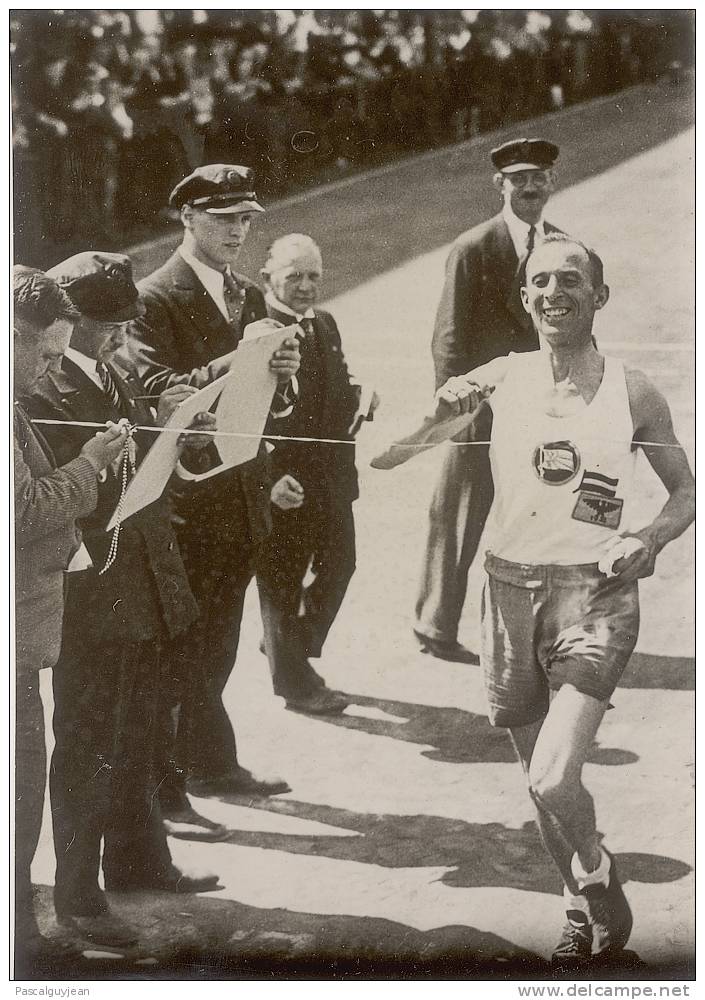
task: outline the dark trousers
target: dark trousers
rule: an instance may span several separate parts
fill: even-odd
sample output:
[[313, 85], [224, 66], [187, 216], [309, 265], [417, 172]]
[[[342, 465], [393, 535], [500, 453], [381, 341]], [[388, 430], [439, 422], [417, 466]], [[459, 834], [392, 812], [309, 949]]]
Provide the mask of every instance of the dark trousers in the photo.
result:
[[[458, 628], [467, 590], [468, 573], [476, 554], [493, 498], [493, 486], [487, 447], [480, 445], [456, 446], [450, 443], [430, 507], [429, 530], [424, 557], [420, 590], [416, 608], [416, 630], [432, 639], [449, 642], [457, 641]], [[472, 429], [464, 438], [472, 440]]]
[[31, 865], [40, 837], [46, 779], [46, 753], [43, 709], [39, 689], [39, 673], [18, 661], [16, 668], [15, 817], [15, 932], [16, 950], [19, 955], [30, 939], [36, 937], [38, 930], [33, 905], [31, 877]]
[[[273, 510], [273, 529], [258, 558], [257, 578], [264, 629], [265, 642], [275, 693], [287, 698], [310, 694], [320, 681], [308, 660], [309, 656], [320, 656], [324, 642], [339, 610], [355, 567], [355, 535], [352, 504], [340, 502], [322, 509], [305, 504], [296, 511]], [[304, 579], [310, 566], [315, 578], [304, 588]]]
[[[236, 738], [222, 696], [236, 660], [245, 594], [253, 573], [250, 545], [232, 545], [237, 538], [225, 532], [219, 536], [205, 526], [199, 531], [197, 525], [189, 524], [179, 535], [179, 543], [193, 594], [199, 606], [200, 617], [186, 635], [171, 644], [169, 658], [172, 697], [169, 709], [176, 731], [173, 757], [180, 773], [206, 780], [226, 775], [238, 766]], [[176, 776], [172, 768], [170, 779], [163, 786], [164, 801], [171, 797], [169, 786]]]
[[56, 744], [51, 764], [50, 784], [56, 858], [55, 907], [58, 914], [90, 915], [105, 911], [107, 904], [98, 884], [101, 839], [104, 839], [103, 870], [107, 880], [149, 881], [151, 877], [173, 871], [156, 794], [154, 763], [158, 724], [161, 649], [158, 642], [92, 641], [81, 617], [81, 592], [86, 582], [72, 583], [69, 576], [62, 652], [54, 672], [54, 728]]

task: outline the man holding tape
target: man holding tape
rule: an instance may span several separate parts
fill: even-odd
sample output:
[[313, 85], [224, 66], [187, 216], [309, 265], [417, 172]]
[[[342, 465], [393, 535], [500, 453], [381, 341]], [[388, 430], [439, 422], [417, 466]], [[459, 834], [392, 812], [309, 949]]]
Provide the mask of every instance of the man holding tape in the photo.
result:
[[[140, 933], [112, 911], [99, 884], [100, 848], [104, 839], [102, 862], [107, 892], [157, 889], [179, 893], [212, 890], [218, 883], [217, 875], [187, 877], [172, 864], [156, 795], [155, 754], [162, 694], [163, 648], [167, 641], [184, 635], [197, 613], [164, 497], [129, 518], [116, 533], [105, 531], [129, 478], [155, 439], [155, 432], [144, 429], [131, 436], [122, 455], [98, 481], [96, 510], [79, 518], [85, 545], [68, 568], [61, 654], [54, 672], [54, 728], [56, 740], [50, 775], [54, 838], [57, 865], [54, 898], [57, 918], [83, 940], [104, 946], [127, 947], [137, 942]], [[95, 429], [80, 424], [124, 421], [145, 427], [156, 425], [138, 376], [113, 360], [125, 340], [127, 323], [142, 310], [127, 256], [89, 251], [74, 256], [47, 272], [67, 294], [78, 316], [61, 367], [46, 373], [36, 384], [28, 406], [33, 419], [60, 421], [40, 426], [61, 465], [79, 455]], [[165, 391], [156, 402], [156, 424], [164, 424], [182, 400], [197, 390], [181, 385]], [[199, 468], [207, 435], [185, 435], [193, 471]], [[214, 429], [214, 416], [203, 413], [194, 420], [193, 428]]]
[[[186, 490], [176, 505], [179, 521], [178, 534], [191, 586], [201, 613], [186, 643], [175, 645], [172, 657], [173, 674], [182, 687], [175, 757], [188, 778], [188, 789], [199, 795], [271, 795], [290, 790], [285, 780], [258, 776], [240, 764], [234, 731], [221, 697], [236, 660], [245, 592], [253, 574], [254, 553], [271, 528], [270, 501], [279, 502], [284, 485], [271, 483], [270, 470], [263, 451], [255, 459]], [[234, 268], [253, 219], [264, 211], [256, 196], [252, 171], [239, 165], [211, 164], [200, 167], [175, 186], [169, 202], [179, 212], [184, 229], [183, 241], [169, 261], [138, 284], [146, 312], [132, 323], [128, 352], [151, 392], [186, 383], [201, 387], [227, 371], [247, 325], [263, 320], [273, 330], [281, 325], [267, 318], [262, 291]], [[300, 366], [296, 340], [285, 340], [269, 362], [279, 381], [271, 416], [292, 411], [287, 385]], [[176, 780], [161, 786], [162, 806], [179, 829], [205, 840], [206, 836]]]
[[[694, 483], [687, 459], [674, 433], [668, 403], [645, 375], [599, 353], [592, 339], [594, 313], [606, 305], [609, 295], [600, 258], [581, 243], [558, 233], [539, 243], [528, 258], [522, 300], [540, 337], [541, 350], [533, 354], [510, 354], [450, 380], [438, 391], [436, 416], [455, 428], [458, 416], [490, 403], [493, 419], [490, 455], [496, 493], [490, 517], [482, 616], [482, 656], [492, 725], [508, 727], [517, 756], [525, 770], [543, 841], [562, 875], [568, 920], [552, 960], [559, 969], [575, 970], [623, 949], [631, 933], [632, 915], [618, 879], [614, 857], [600, 845], [593, 800], [582, 783], [582, 771], [610, 698], [636, 644], [639, 622], [637, 579], [652, 575], [657, 554], [694, 520]], [[629, 530], [633, 466], [638, 446], [666, 488], [670, 498], [652, 523], [635, 532]]]
[[60, 652], [64, 605], [64, 573], [74, 553], [80, 549], [81, 535], [75, 519], [91, 514], [98, 501], [97, 477], [120, 455], [126, 439], [126, 431], [114, 423], [87, 440], [80, 452], [60, 468], [39, 426], [33, 425], [20, 400], [30, 395], [38, 378], [61, 363], [77, 314], [70, 300], [52, 279], [36, 269], [18, 265], [13, 270], [14, 414], [15, 614], [16, 691], [15, 716], [15, 936], [16, 976], [20, 963], [30, 966], [62, 956], [62, 949], [40, 934], [34, 910], [31, 865], [40, 838], [46, 780], [46, 751], [44, 717], [39, 681], [39, 669], [54, 667]]

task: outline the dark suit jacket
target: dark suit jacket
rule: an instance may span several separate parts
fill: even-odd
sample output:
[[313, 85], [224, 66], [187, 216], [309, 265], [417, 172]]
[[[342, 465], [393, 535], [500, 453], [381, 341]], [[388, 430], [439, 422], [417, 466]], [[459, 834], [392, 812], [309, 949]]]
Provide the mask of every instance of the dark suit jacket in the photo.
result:
[[13, 418], [14, 445], [15, 563], [16, 641], [19, 670], [53, 666], [59, 656], [63, 613], [63, 574], [80, 543], [80, 533], [76, 525], [76, 518], [89, 515], [97, 503], [97, 483], [94, 469], [85, 457], [75, 456], [61, 468], [56, 468], [55, 457], [41, 432], [33, 427], [21, 406], [16, 404]]
[[[316, 309], [311, 335], [323, 368], [316, 389], [320, 417], [317, 436], [347, 440], [351, 440], [349, 430], [357, 410], [359, 393], [356, 387], [352, 385], [342, 349], [340, 334], [331, 313]], [[352, 501], [359, 495], [355, 459], [355, 449], [353, 445], [285, 443], [275, 442], [275, 448], [270, 457], [276, 479], [288, 472], [296, 477], [296, 469], [305, 468], [307, 477], [315, 486], [324, 487], [329, 495], [345, 501]], [[291, 416], [276, 420], [273, 425], [273, 433], [296, 436], [308, 436], [300, 425], [296, 404]], [[293, 318], [267, 305], [268, 315], [286, 325], [291, 325]], [[301, 370], [302, 376], [306, 374], [305, 357], [303, 352]]]
[[[105, 481], [98, 484], [98, 502], [95, 512], [80, 520], [84, 541], [94, 564], [92, 569], [79, 575], [85, 591], [85, 619], [80, 625], [95, 642], [102, 636], [130, 641], [143, 641], [174, 636], [186, 630], [198, 615], [198, 609], [191, 593], [171, 521], [168, 501], [164, 497], [126, 520], [120, 532], [117, 559], [104, 575], [99, 575], [108, 555], [112, 533], [104, 531], [121, 493], [121, 479], [109, 468]], [[61, 372], [51, 372], [43, 376], [28, 404], [34, 416], [67, 420], [100, 422], [118, 419], [121, 415], [98, 386], [68, 358], [64, 358]], [[147, 394], [136, 373], [114, 364], [109, 367], [130, 421], [144, 425], [154, 424], [149, 406], [134, 397]], [[76, 455], [95, 428], [46, 427], [48, 437], [58, 461], [67, 461]], [[146, 431], [135, 434], [138, 464], [154, 440], [154, 435]]]
[[[246, 325], [267, 315], [262, 292], [242, 274], [234, 275], [242, 290], [240, 316], [236, 332], [232, 329], [194, 272], [177, 251], [165, 264], [138, 284], [147, 314], [131, 323], [128, 351], [130, 360], [150, 392], [158, 394], [171, 385], [186, 382], [201, 387], [228, 371], [231, 353], [237, 346]], [[179, 511], [188, 522], [221, 533], [224, 542], [236, 543], [249, 540], [235, 537], [243, 526], [251, 539], [256, 541], [270, 530], [270, 468], [265, 456], [260, 457], [186, 490], [179, 501]]]
[[[438, 308], [432, 342], [437, 389], [451, 376], [463, 374], [482, 364], [511, 352], [536, 350], [540, 344], [528, 314], [524, 311], [519, 295], [521, 277], [518, 272], [519, 261], [508, 228], [501, 213], [461, 235], [454, 243], [447, 260], [445, 284]], [[556, 227], [546, 223], [546, 231], [555, 231]]]

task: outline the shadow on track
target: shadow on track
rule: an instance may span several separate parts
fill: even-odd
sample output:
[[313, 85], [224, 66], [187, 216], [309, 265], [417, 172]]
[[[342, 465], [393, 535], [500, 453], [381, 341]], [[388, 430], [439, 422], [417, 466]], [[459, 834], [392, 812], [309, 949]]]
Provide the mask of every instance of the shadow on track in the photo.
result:
[[622, 688], [693, 691], [695, 687], [695, 659], [687, 657], [679, 657], [659, 656], [637, 652], [633, 654], [618, 686]]
[[[315, 721], [365, 733], [419, 744], [428, 748], [421, 751], [421, 756], [438, 762], [463, 764], [484, 763], [514, 763], [516, 759], [506, 730], [492, 727], [486, 716], [455, 708], [432, 706], [346, 693], [352, 705], [375, 709], [396, 718], [392, 719], [367, 718], [355, 715], [317, 716]], [[634, 763], [640, 758], [634, 752], [621, 748], [603, 747], [596, 743], [589, 759], [590, 763], [611, 766], [619, 766]]]

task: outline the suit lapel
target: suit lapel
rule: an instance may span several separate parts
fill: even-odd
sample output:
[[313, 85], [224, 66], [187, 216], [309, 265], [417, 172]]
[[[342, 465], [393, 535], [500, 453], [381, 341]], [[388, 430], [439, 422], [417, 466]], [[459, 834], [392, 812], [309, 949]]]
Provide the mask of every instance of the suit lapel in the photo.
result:
[[233, 329], [195, 273], [177, 251], [172, 258], [172, 282], [174, 299], [186, 315], [206, 348], [206, 354], [211, 359], [234, 349], [241, 338], [242, 332], [242, 322], [238, 324], [238, 331]]
[[320, 389], [323, 397], [324, 409], [327, 409], [329, 398], [329, 388], [332, 384], [333, 364], [333, 353], [326, 323], [316, 310], [313, 323], [318, 351], [322, 366], [322, 376]]
[[500, 214], [497, 218], [496, 237], [496, 246], [497, 258], [501, 263], [501, 287], [505, 288], [504, 304], [516, 323], [523, 327], [526, 323], [527, 316], [521, 303], [520, 290], [523, 278], [524, 259], [518, 258], [510, 232], [503, 218]]
[[106, 419], [118, 420], [120, 415], [106, 395], [74, 362], [64, 356], [60, 371], [53, 374], [47, 383], [48, 394], [53, 395], [55, 405], [72, 419], [79, 421], [100, 421]]

